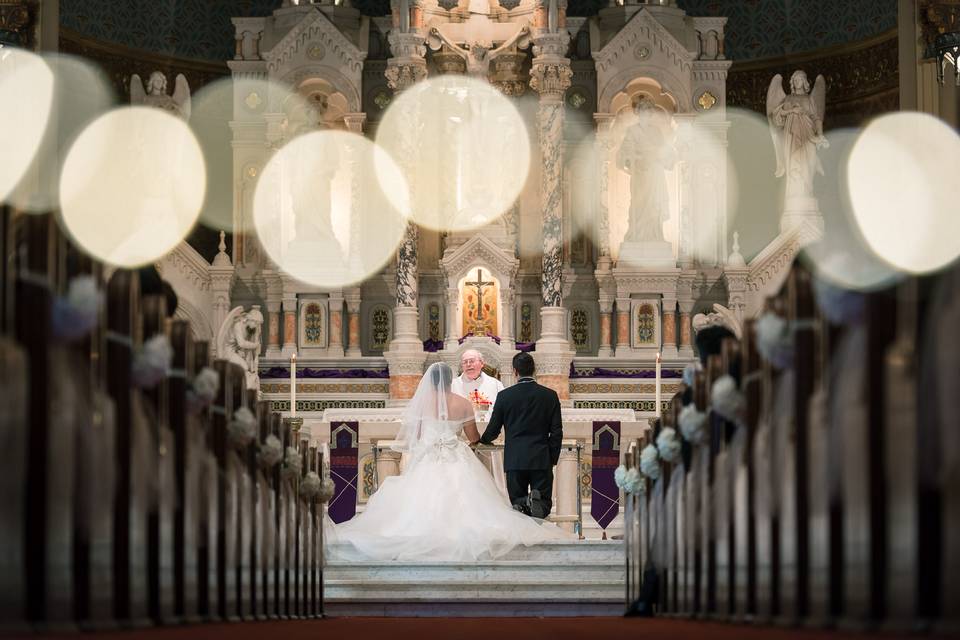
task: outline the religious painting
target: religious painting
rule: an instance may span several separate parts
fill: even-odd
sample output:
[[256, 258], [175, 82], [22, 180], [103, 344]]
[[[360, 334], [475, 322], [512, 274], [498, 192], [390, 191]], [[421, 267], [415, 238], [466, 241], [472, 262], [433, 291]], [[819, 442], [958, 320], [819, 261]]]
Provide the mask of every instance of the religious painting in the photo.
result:
[[533, 310], [532, 306], [528, 301], [521, 304], [520, 313], [520, 329], [518, 339], [519, 342], [524, 342], [528, 343], [533, 342]]
[[378, 305], [372, 309], [370, 316], [370, 350], [381, 352], [385, 350], [391, 338], [392, 332], [392, 320], [389, 309], [384, 305]]
[[482, 336], [486, 335], [497, 336], [498, 332], [497, 316], [498, 312], [498, 292], [497, 283], [493, 280], [489, 271], [481, 267], [465, 279], [461, 286], [462, 335], [469, 335]]
[[301, 299], [300, 304], [299, 343], [302, 348], [324, 348], [328, 345], [327, 317], [327, 301], [323, 299]]
[[658, 309], [657, 304], [652, 301], [637, 301], [634, 306], [634, 347], [652, 347], [657, 345], [659, 337], [658, 326]]
[[435, 302], [431, 302], [428, 306], [427, 313], [427, 329], [428, 339], [435, 342], [443, 339], [441, 328], [440, 308], [439, 304]]
[[571, 340], [575, 348], [578, 353], [589, 351], [590, 347], [589, 331], [590, 320], [588, 312], [583, 307], [575, 307], [572, 311], [570, 317], [570, 330]]

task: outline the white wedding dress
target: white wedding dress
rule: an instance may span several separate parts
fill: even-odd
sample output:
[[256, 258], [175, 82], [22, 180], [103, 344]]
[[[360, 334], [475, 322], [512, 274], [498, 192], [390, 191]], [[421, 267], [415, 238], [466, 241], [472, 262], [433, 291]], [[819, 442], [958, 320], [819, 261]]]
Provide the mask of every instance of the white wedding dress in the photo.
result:
[[[500, 557], [519, 545], [532, 545], [551, 540], [575, 540], [576, 536], [548, 523], [535, 520], [512, 509], [507, 500], [496, 487], [490, 474], [461, 436], [464, 424], [472, 419], [472, 415], [456, 419], [419, 418], [415, 427], [408, 421], [406, 431], [411, 441], [407, 447], [409, 459], [402, 475], [387, 478], [369, 499], [364, 511], [348, 521], [337, 525], [326, 519], [327, 558], [334, 560], [372, 560], [473, 561]], [[429, 380], [431, 372], [429, 368], [423, 379]], [[415, 396], [412, 406], [421, 404]]]

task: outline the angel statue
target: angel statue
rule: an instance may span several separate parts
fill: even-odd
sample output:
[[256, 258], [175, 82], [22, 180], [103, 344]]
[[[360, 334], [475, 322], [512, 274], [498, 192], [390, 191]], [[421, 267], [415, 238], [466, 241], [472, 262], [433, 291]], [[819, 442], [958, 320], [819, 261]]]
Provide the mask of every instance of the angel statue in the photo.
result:
[[517, 49], [526, 49], [530, 43], [529, 30], [528, 26], [524, 26], [496, 48], [492, 48], [492, 43], [485, 40], [476, 40], [469, 43], [464, 47], [448, 38], [439, 28], [433, 26], [428, 37], [428, 44], [432, 50], [438, 51], [445, 43], [450, 50], [465, 60], [467, 75], [473, 77], [486, 80], [489, 73], [490, 63], [503, 52], [516, 45]]
[[189, 120], [191, 113], [191, 101], [190, 90], [184, 74], [177, 74], [173, 96], [167, 94], [167, 78], [161, 71], [155, 71], [150, 74], [145, 90], [139, 74], [132, 74], [130, 82], [130, 92], [131, 104], [154, 107], [169, 111], [185, 120]]
[[264, 320], [259, 305], [253, 305], [250, 310], [245, 312], [242, 306], [237, 306], [228, 314], [220, 328], [217, 338], [217, 353], [219, 357], [235, 363], [242, 367], [246, 375], [246, 388], [255, 390], [259, 389], [259, 380], [258, 371], [261, 342], [262, 325]]
[[817, 75], [812, 92], [805, 72], [797, 69], [790, 78], [790, 95], [784, 94], [781, 74], [774, 76], [768, 89], [766, 107], [777, 160], [776, 177], [786, 176], [786, 200], [787, 204], [796, 199], [808, 199], [813, 197], [813, 181], [815, 172], [823, 176], [823, 168], [817, 156], [817, 149], [830, 146], [823, 135], [823, 122], [825, 110], [825, 82], [822, 75]]

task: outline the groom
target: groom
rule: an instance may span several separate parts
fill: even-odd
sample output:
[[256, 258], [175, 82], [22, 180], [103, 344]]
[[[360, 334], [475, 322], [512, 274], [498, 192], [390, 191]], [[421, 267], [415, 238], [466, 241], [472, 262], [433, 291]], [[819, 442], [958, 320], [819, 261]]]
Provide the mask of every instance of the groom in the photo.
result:
[[537, 518], [545, 518], [552, 509], [553, 467], [557, 464], [562, 444], [561, 406], [556, 392], [533, 381], [534, 359], [527, 353], [520, 352], [512, 359], [514, 373], [518, 380], [516, 384], [500, 392], [497, 396], [488, 425], [480, 439], [483, 444], [492, 444], [505, 426], [504, 468], [506, 472], [508, 494], [514, 509]]

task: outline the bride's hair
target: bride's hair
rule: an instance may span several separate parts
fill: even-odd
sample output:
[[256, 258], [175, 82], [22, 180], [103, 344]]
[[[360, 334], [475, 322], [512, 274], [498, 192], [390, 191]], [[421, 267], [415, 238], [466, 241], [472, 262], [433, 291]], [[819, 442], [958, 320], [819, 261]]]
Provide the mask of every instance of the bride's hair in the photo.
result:
[[431, 374], [431, 382], [435, 388], [445, 391], [449, 390], [451, 386], [453, 376], [452, 369], [445, 363], [437, 363], [437, 366], [432, 367]]

